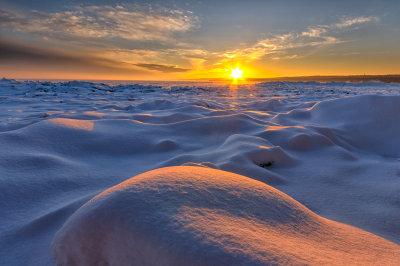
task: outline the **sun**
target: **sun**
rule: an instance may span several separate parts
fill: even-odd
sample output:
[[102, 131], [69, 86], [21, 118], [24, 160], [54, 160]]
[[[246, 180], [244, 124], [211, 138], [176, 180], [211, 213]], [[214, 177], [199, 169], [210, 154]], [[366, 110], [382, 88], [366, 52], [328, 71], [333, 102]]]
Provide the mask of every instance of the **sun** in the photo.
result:
[[236, 69], [231, 69], [231, 72], [230, 77], [231, 77], [236, 80], [236, 79], [241, 78], [242, 78], [243, 71], [240, 69], [238, 68], [240, 67], [236, 67]]

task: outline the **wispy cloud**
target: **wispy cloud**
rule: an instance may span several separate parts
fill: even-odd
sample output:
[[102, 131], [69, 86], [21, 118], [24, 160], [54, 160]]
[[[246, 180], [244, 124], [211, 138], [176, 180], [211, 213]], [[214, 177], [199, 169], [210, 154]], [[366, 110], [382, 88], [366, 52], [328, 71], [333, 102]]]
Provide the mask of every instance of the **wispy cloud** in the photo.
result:
[[339, 23], [335, 24], [334, 24], [332, 28], [339, 28], [337, 29], [347, 28], [352, 26], [366, 23], [371, 22], [375, 22], [379, 21], [379, 18], [374, 16], [372, 16], [366, 17], [362, 16], [361, 17], [342, 19]]
[[366, 17], [362, 16], [361, 17], [349, 18], [344, 18], [340, 20], [340, 22], [327, 25], [321, 25], [314, 27], [312, 27], [308, 28], [308, 30], [301, 33], [302, 36], [315, 37], [322, 37], [325, 35], [323, 34], [331, 33], [345, 29], [347, 29], [355, 27], [355, 26], [371, 22], [376, 22], [380, 20], [377, 17], [373, 16]]
[[166, 60], [179, 57], [178, 58], [182, 60], [186, 60], [194, 58], [203, 58], [209, 56], [210, 52], [206, 50], [200, 49], [184, 48], [181, 47], [177, 48], [173, 48], [152, 50], [138, 49], [132, 49], [110, 48], [101, 52], [109, 57], [118, 58], [124, 59], [124, 61], [133, 63], [139, 61], [152, 62], [159, 61], [163, 59]]
[[352, 29], [362, 24], [378, 21], [378, 17], [360, 17], [343, 19], [336, 23], [325, 25], [319, 25], [314, 27], [310, 27], [305, 31], [298, 33], [292, 32], [280, 35], [275, 35], [270, 38], [263, 39], [259, 41], [252, 46], [228, 51], [222, 54], [223, 60], [216, 64], [221, 64], [225, 62], [239, 59], [243, 61], [252, 61], [257, 60], [270, 54], [272, 59], [290, 59], [299, 58], [299, 56], [289, 54], [289, 50], [298, 53], [294, 48], [308, 48], [326, 46], [345, 42], [336, 36], [337, 34], [344, 30]]
[[10, 28], [16, 31], [25, 32], [36, 33], [46, 37], [68, 37], [91, 38], [121, 38], [129, 40], [155, 40], [162, 41], [169, 40], [174, 33], [181, 32], [185, 32], [195, 27], [198, 23], [198, 19], [191, 11], [177, 10], [173, 10], [164, 8], [154, 9], [141, 7], [137, 5], [119, 5], [115, 6], [97, 6], [77, 7], [68, 11], [48, 13], [36, 11], [24, 12], [8, 10], [0, 10], [0, 20], [2, 28]]
[[153, 70], [162, 72], [166, 73], [181, 72], [185, 72], [190, 70], [191, 69], [180, 68], [176, 66], [172, 65], [151, 64], [143, 63], [138, 63], [134, 65], [136, 66], [150, 70]]

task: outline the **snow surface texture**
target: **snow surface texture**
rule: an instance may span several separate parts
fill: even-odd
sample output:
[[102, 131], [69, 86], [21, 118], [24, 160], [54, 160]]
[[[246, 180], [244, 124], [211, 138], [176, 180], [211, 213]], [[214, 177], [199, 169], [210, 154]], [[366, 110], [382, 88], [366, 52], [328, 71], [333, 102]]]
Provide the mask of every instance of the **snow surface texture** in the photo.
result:
[[[50, 244], [56, 233], [76, 210], [96, 195], [138, 174], [161, 167], [185, 165], [204, 166], [240, 174], [278, 189], [293, 209], [300, 208], [296, 200], [309, 209], [302, 208], [319, 222], [333, 228], [323, 227], [331, 233], [340, 225], [318, 216], [360, 228], [358, 235], [368, 235], [366, 231], [398, 244], [400, 240], [400, 128], [400, 85], [381, 83], [347, 83], [277, 82], [238, 86], [234, 88], [224, 85], [209, 83], [172, 83], [121, 85], [98, 84], [87, 82], [21, 82], [10, 80], [0, 80], [0, 265], [54, 265]], [[243, 262], [249, 261], [262, 262], [257, 255], [239, 247], [234, 253], [226, 251], [223, 257], [227, 260], [240, 257]], [[252, 207], [241, 208], [242, 214], [228, 214], [232, 209], [225, 210], [227, 215], [236, 216], [244, 229], [256, 218], [262, 221], [266, 216], [249, 218], [252, 214]], [[213, 246], [217, 230], [212, 231], [205, 239], [188, 238], [189, 244], [198, 239], [197, 248], [206, 243]], [[187, 208], [184, 217], [210, 218], [215, 213], [201, 212], [191, 214]], [[378, 263], [392, 257], [383, 252]], [[175, 237], [184, 239], [185, 235], [175, 231]], [[197, 229], [205, 226], [196, 222], [191, 225]], [[264, 201], [255, 197], [254, 206]], [[204, 208], [200, 204], [193, 206], [193, 210]], [[222, 209], [215, 217], [222, 217], [225, 213]], [[278, 230], [282, 223], [270, 228]], [[350, 241], [350, 235], [340, 236]], [[266, 191], [274, 191], [266, 185]]]
[[353, 265], [396, 264], [400, 256], [400, 246], [360, 229], [328, 220], [316, 215], [299, 203], [285, 194], [263, 183], [244, 176], [210, 168], [190, 166], [176, 166], [157, 169], [134, 177], [101, 193], [74, 213], [55, 237], [52, 246], [58, 265], [259, 265], [342, 264]]

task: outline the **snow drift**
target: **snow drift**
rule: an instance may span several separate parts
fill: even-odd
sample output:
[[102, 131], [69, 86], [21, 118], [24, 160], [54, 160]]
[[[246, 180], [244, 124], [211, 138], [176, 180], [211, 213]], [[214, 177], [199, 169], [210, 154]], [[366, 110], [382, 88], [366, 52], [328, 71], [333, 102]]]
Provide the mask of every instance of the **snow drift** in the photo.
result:
[[384, 239], [359, 229], [320, 217], [287, 195], [267, 185], [244, 176], [210, 168], [189, 166], [180, 166], [158, 169], [139, 175], [106, 190], [88, 202], [72, 215], [55, 237], [52, 248], [58, 265], [254, 265], [277, 264], [283, 265], [294, 264], [371, 264], [395, 264], [400, 256], [400, 247]]

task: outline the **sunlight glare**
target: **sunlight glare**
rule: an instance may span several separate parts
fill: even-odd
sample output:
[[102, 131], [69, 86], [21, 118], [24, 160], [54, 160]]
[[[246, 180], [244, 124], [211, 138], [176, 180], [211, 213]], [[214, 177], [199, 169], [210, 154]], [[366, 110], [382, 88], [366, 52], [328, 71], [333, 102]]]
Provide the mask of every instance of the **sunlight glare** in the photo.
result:
[[238, 68], [240, 67], [236, 67], [236, 69], [231, 69], [231, 72], [230, 77], [231, 77], [236, 80], [236, 79], [241, 78], [242, 78], [243, 71], [240, 69]]

